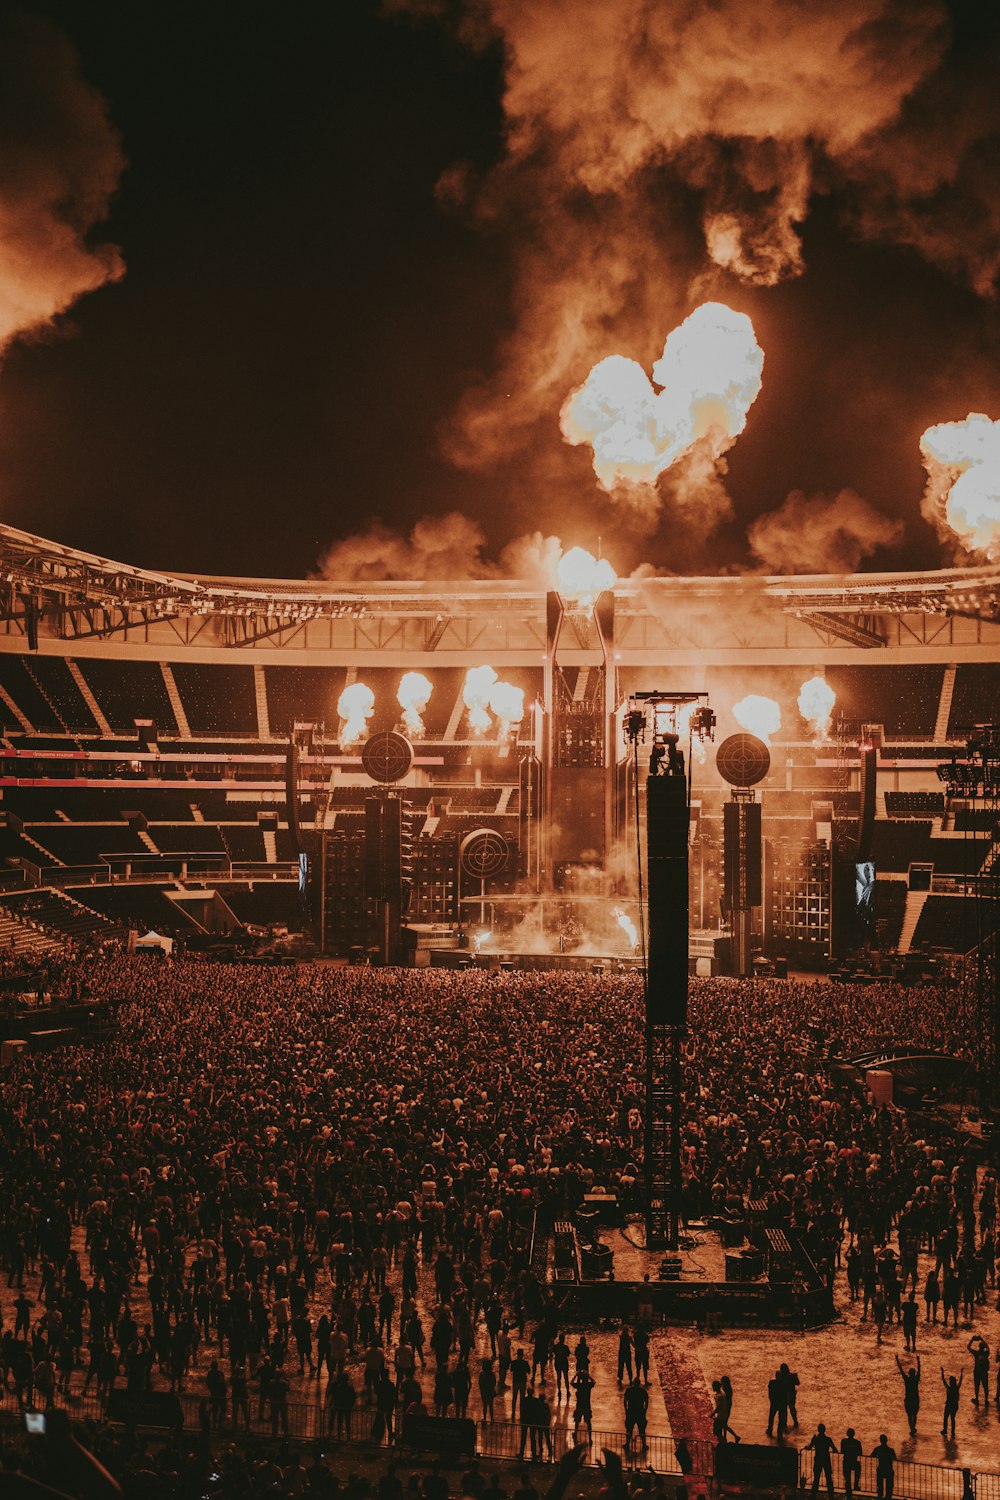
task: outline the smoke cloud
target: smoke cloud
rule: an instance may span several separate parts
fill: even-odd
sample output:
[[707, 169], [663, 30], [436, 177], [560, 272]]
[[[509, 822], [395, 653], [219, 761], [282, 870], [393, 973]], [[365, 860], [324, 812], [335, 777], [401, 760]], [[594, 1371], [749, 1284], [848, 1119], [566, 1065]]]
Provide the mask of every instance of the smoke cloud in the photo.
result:
[[752, 553], [767, 571], [774, 573], [842, 573], [855, 571], [861, 561], [881, 547], [897, 544], [903, 536], [903, 524], [884, 516], [853, 490], [845, 489], [834, 495], [821, 494], [807, 495], [801, 490], [792, 491], [779, 509], [761, 516], [749, 526], [748, 535]]
[[124, 266], [117, 247], [91, 243], [90, 231], [105, 218], [125, 163], [118, 135], [109, 121], [105, 100], [81, 76], [78, 59], [68, 37], [40, 17], [9, 13], [0, 18], [0, 350], [17, 338], [48, 326], [84, 294], [123, 276]]
[[983, 414], [971, 413], [964, 421], [936, 424], [923, 434], [920, 444], [928, 477], [922, 508], [925, 514], [946, 538], [959, 542], [967, 551], [983, 553], [993, 559], [1000, 557], [1000, 424]]
[[486, 557], [487, 538], [477, 522], [456, 511], [442, 515], [422, 517], [406, 535], [375, 520], [366, 530], [333, 544], [318, 564], [322, 577], [337, 581], [390, 580], [449, 580], [489, 578], [517, 578], [545, 587], [555, 586], [562, 549], [560, 539], [537, 531], [517, 536], [502, 549], [497, 562]]
[[653, 366], [652, 382], [637, 362], [619, 355], [608, 356], [593, 367], [584, 383], [566, 400], [561, 417], [562, 434], [570, 444], [591, 444], [594, 468], [601, 485], [614, 496], [616, 486], [653, 486], [660, 475], [698, 444], [713, 462], [721, 457], [746, 425], [747, 412], [761, 390], [764, 357], [749, 317], [717, 303], [704, 303], [667, 336], [662, 354]]
[[[710, 6], [665, 5], [655, 0], [466, 0], [465, 5], [394, 0], [394, 9], [457, 18], [459, 33], [470, 46], [500, 41], [505, 61], [506, 157], [478, 182], [470, 170], [448, 171], [442, 180], [442, 197], [468, 205], [481, 222], [511, 231], [517, 257], [512, 331], [500, 347], [494, 372], [466, 394], [443, 441], [447, 455], [458, 464], [480, 469], [533, 448], [538, 420], [550, 421], [566, 390], [611, 349], [623, 350], [649, 368], [652, 334], [668, 315], [683, 313], [689, 281], [714, 266], [756, 285], [771, 285], [803, 269], [799, 234], [816, 182], [858, 181], [862, 195], [876, 192], [882, 207], [871, 217], [858, 216], [862, 231], [915, 241], [905, 214], [920, 180], [903, 158], [897, 174], [890, 133], [909, 141], [905, 102], [933, 75], [948, 45], [946, 0], [845, 0], [833, 7], [796, 0], [718, 0]], [[953, 156], [977, 133], [972, 121], [958, 127]]]
[[407, 536], [375, 520], [365, 531], [333, 544], [321, 560], [320, 570], [324, 577], [341, 581], [358, 580], [478, 578], [488, 576], [490, 569], [483, 557], [486, 536], [476, 522], [457, 511], [421, 518]]

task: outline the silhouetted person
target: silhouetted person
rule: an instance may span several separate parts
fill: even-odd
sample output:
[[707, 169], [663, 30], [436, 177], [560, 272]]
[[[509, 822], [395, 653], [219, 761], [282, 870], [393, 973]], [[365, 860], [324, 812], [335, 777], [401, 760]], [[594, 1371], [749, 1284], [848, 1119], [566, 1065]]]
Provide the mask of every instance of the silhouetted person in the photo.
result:
[[920, 1401], [919, 1388], [921, 1375], [919, 1355], [915, 1367], [905, 1368], [897, 1354], [896, 1361], [904, 1388], [904, 1410], [908, 1420], [911, 1437], [916, 1435]]

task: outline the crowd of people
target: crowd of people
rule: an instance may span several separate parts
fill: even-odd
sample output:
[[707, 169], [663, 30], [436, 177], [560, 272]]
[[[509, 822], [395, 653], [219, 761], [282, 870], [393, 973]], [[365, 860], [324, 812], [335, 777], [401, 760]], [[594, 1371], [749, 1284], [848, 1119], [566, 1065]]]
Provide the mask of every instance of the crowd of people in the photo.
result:
[[[523, 1456], [547, 1457], [551, 1383], [572, 1408], [573, 1430], [590, 1427], [592, 1381], [585, 1338], [570, 1339], [529, 1258], [532, 1223], [571, 1214], [595, 1185], [615, 1191], [626, 1210], [641, 1205], [643, 1062], [642, 998], [636, 976], [315, 967], [272, 970], [104, 953], [76, 963], [64, 982], [111, 1005], [116, 1027], [102, 1042], [14, 1060], [0, 1078], [0, 1264], [4, 1286], [0, 1376], [19, 1404], [46, 1406], [68, 1393], [160, 1390], [199, 1398], [207, 1432], [267, 1421], [278, 1439], [289, 1433], [289, 1404], [322, 1391], [328, 1435], [388, 1437], [404, 1413], [494, 1418], [507, 1391]], [[878, 1329], [896, 1317], [915, 1352], [914, 1291], [936, 1318], [933, 1275], [944, 1285], [944, 1315], [969, 1320], [996, 1282], [996, 1184], [943, 1128], [914, 1130], [905, 1111], [880, 1109], [840, 1080], [828, 1059], [903, 1040], [925, 1049], [952, 1043], [962, 997], [948, 986], [823, 985], [820, 1022], [816, 988], [792, 982], [693, 980], [690, 1037], [683, 1062], [684, 1214], [739, 1214], [749, 1199], [800, 1232], [825, 1275], [845, 1264], [851, 1291]], [[645, 1431], [641, 1350], [642, 1330], [621, 1392], [623, 1426]], [[916, 1251], [935, 1252], [936, 1271], [917, 1289]]]

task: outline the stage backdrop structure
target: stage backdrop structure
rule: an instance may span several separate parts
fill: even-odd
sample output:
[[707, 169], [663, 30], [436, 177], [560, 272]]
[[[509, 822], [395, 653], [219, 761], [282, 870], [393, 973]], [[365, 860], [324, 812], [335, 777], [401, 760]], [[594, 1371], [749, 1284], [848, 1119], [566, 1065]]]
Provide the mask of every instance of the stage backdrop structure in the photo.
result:
[[732, 973], [741, 976], [749, 974], [752, 968], [753, 912], [762, 904], [762, 833], [761, 806], [753, 789], [767, 776], [771, 764], [769, 750], [761, 739], [746, 733], [730, 735], [719, 747], [716, 757], [717, 771], [732, 789], [730, 798], [724, 806], [723, 849], [724, 876], [723, 889], [723, 906], [732, 928]]
[[638, 692], [629, 701], [624, 723], [634, 762], [636, 845], [640, 915], [643, 907], [639, 748], [649, 737], [650, 751], [645, 787], [647, 908], [640, 932], [645, 994], [645, 1058], [644, 1179], [647, 1249], [678, 1250], [681, 1190], [681, 1048], [686, 1037], [689, 963], [688, 841], [690, 818], [690, 785], [680, 738], [686, 723], [689, 762], [692, 738], [709, 739], [714, 736], [715, 716], [697, 693]]

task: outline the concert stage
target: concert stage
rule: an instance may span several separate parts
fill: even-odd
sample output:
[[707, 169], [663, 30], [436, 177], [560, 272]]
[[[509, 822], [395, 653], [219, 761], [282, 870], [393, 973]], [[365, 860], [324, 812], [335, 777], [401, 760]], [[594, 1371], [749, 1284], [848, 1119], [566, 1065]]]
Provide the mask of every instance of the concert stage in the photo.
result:
[[[545, 1285], [569, 1318], [693, 1324], [704, 1327], [750, 1324], [761, 1326], [814, 1326], [829, 1321], [833, 1315], [832, 1299], [794, 1233], [764, 1223], [763, 1216], [752, 1211], [745, 1224], [718, 1219], [686, 1225], [677, 1252], [646, 1250], [644, 1217], [620, 1214], [614, 1196], [592, 1194], [573, 1220], [556, 1220], [544, 1246]], [[542, 1247], [536, 1243], [532, 1259], [537, 1271], [542, 1265]]]
[[449, 950], [431, 950], [431, 964], [436, 967], [471, 968], [494, 970], [550, 970], [585, 972], [605, 971], [611, 973], [619, 973], [642, 970], [639, 959], [623, 954], [575, 953], [541, 953], [492, 950], [477, 953], [461, 949]]

